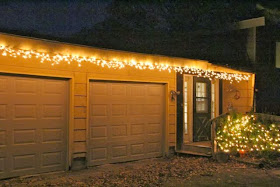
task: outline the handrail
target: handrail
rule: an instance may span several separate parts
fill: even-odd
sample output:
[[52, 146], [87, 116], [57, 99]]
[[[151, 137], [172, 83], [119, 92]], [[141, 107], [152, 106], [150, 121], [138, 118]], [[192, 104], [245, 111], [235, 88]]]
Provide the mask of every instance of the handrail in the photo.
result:
[[220, 114], [220, 115], [209, 120], [208, 122], [211, 122], [221, 118], [222, 117], [223, 117], [229, 114], [230, 113], [222, 113], [224, 114]]
[[216, 138], [216, 133], [217, 123], [216, 125], [217, 120], [218, 120], [223, 117], [227, 116], [230, 113], [224, 113], [216, 117], [209, 120], [208, 123], [210, 123], [211, 127], [211, 142], [212, 150], [211, 148], [212, 153], [212, 157], [215, 158], [216, 156], [217, 151], [218, 153], [218, 148]]
[[279, 122], [280, 124], [280, 116], [268, 114], [260, 113], [254, 113], [254, 115], [264, 118], [268, 119], [275, 122]]

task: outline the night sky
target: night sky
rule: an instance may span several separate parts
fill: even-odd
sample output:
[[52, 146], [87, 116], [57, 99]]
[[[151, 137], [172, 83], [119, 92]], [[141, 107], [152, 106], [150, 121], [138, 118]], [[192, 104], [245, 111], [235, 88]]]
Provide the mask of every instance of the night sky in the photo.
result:
[[[133, 6], [139, 4], [140, 0], [138, 1], [91, 0], [93, 1], [85, 0], [23, 0], [4, 0], [0, 2], [0, 31], [4, 32], [8, 30], [21, 31], [18, 33], [36, 33], [40, 35], [47, 35], [61, 38], [62, 37], [68, 37], [79, 32], [84, 29], [91, 29], [97, 24], [107, 19], [110, 14], [108, 12], [108, 8], [112, 2], [118, 2], [122, 4], [121, 2], [128, 2], [129, 6]], [[206, 28], [224, 19], [229, 19], [230, 16], [235, 17], [240, 20], [256, 16], [251, 11], [256, 7], [255, 3], [247, 1], [240, 3], [223, 0], [210, 2], [201, 0], [196, 1], [181, 1], [186, 4], [198, 4], [197, 10], [189, 9], [187, 8], [191, 6], [186, 6], [180, 10], [180, 6], [176, 7], [179, 11], [188, 13], [195, 16], [185, 17], [185, 20], [177, 21], [179, 24], [188, 24], [191, 20], [195, 23], [204, 25]], [[265, 6], [270, 5], [270, 10], [266, 11], [268, 17], [274, 19], [276, 14], [279, 18], [280, 12], [274, 10], [280, 3], [259, 0], [258, 2], [265, 2]], [[155, 22], [150, 22], [156, 25], [162, 25], [160, 22], [161, 16], [167, 16], [157, 12], [157, 9], [151, 5], [150, 7], [146, 7], [146, 11], [153, 16], [155, 13], [158, 17]], [[120, 16], [126, 17], [124, 22], [133, 21], [133, 17], [140, 16], [143, 20], [147, 19], [148, 20], [150, 16], [145, 15], [138, 12], [141, 8], [135, 9], [135, 14], [130, 17], [125, 14]], [[145, 2], [153, 2], [163, 2], [171, 4], [175, 2], [180, 5], [179, 1], [155, 0], [148, 1], [142, 0]], [[167, 6], [168, 11], [171, 13], [174, 8]], [[218, 21], [212, 18], [215, 14], [218, 19]], [[239, 4], [237, 12], [234, 7]], [[211, 4], [209, 9], [204, 8]], [[150, 24], [145, 22], [144, 27]], [[160, 11], [165, 12], [164, 8]], [[189, 28], [193, 29], [192, 24]], [[182, 19], [182, 17], [178, 17], [177, 19]], [[223, 14], [225, 18], [221, 18]], [[136, 18], [136, 22], [140, 21]], [[118, 9], [119, 12], [123, 10]], [[228, 18], [226, 14], [230, 15]]]
[[102, 1], [69, 1], [26, 1], [22, 1], [0, 2], [0, 29], [20, 30], [25, 32], [36, 31], [41, 34], [51, 35], [56, 36], [62, 37], [66, 37], [79, 31], [83, 28], [88, 28], [92, 27], [95, 23], [102, 22], [106, 17], [106, 6], [111, 2], [106, 0]]

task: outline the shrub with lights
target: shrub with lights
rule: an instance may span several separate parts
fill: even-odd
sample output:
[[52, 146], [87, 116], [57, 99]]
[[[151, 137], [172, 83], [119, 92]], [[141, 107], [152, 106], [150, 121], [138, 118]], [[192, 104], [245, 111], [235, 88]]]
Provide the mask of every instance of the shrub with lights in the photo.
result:
[[276, 151], [280, 152], [280, 136], [279, 125], [275, 123], [258, 119], [254, 114], [248, 115], [244, 115], [235, 113], [231, 113], [231, 114], [224, 118], [220, 120], [217, 130], [217, 134], [216, 139], [219, 149], [225, 152], [229, 152], [234, 153], [239, 152], [249, 152], [253, 153], [255, 152]]

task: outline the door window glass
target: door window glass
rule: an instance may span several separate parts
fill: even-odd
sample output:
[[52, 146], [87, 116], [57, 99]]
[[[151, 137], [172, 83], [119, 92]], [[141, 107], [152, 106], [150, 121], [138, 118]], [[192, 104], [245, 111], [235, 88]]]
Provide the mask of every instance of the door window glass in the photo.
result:
[[196, 85], [196, 112], [199, 113], [207, 113], [208, 111], [208, 103], [207, 88], [207, 84], [202, 82], [197, 82]]
[[188, 96], [187, 94], [188, 90], [188, 86], [187, 81], [184, 81], [184, 99], [183, 97], [184, 103], [184, 133], [187, 134], [188, 129], [188, 125], [187, 120], [188, 122], [188, 109], [187, 111], [188, 107], [188, 99], [187, 101]]

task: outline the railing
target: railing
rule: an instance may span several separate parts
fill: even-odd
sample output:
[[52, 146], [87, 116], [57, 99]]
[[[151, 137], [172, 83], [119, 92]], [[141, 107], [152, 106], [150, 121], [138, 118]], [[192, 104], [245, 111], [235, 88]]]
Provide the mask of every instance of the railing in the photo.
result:
[[[220, 119], [230, 114], [228, 113], [224, 113], [208, 121], [209, 124], [210, 122], [211, 128], [211, 138], [212, 156], [214, 158], [216, 158], [216, 154], [219, 152], [216, 139], [217, 123]], [[254, 115], [258, 118], [259, 118], [272, 121], [273, 122], [279, 123], [280, 126], [280, 116], [273, 115], [260, 113], [254, 113]]]
[[254, 115], [263, 119], [268, 120], [275, 122], [280, 123], [280, 116], [273, 115], [261, 113], [254, 113]]
[[226, 113], [222, 114], [208, 121], [209, 124], [210, 122], [211, 128], [211, 146], [212, 156], [215, 160], [216, 154], [218, 152], [218, 148], [216, 138], [217, 122], [220, 119], [228, 115], [230, 113]]

